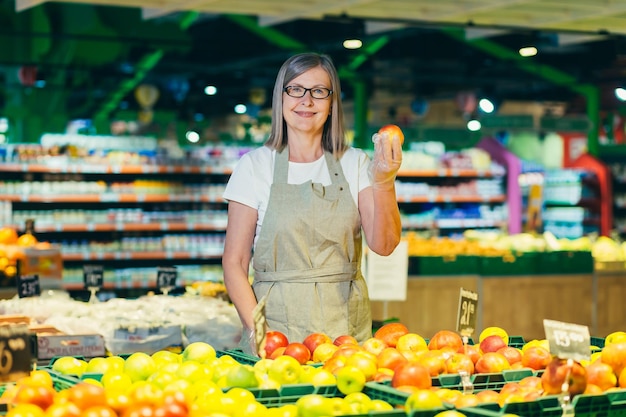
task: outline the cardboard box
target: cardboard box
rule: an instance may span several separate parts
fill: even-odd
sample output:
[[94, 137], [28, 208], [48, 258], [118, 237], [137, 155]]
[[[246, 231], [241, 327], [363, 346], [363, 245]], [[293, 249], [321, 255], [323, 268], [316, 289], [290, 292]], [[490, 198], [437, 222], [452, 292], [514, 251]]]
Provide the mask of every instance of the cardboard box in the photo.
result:
[[36, 334], [37, 344], [37, 359], [50, 359], [54, 357], [65, 356], [81, 356], [88, 358], [105, 356], [106, 354], [104, 338], [100, 334], [77, 335], [69, 335], [61, 333], [55, 334]]

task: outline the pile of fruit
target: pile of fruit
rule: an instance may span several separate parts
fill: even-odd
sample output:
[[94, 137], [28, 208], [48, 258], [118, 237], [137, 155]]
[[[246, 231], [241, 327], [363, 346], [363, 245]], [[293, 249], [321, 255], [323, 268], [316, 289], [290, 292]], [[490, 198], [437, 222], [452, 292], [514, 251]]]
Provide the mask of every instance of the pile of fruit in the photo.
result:
[[[201, 341], [190, 344], [180, 353], [164, 350], [150, 354], [139, 352], [126, 356], [84, 359], [69, 356], [58, 358], [50, 365], [49, 373], [39, 370], [13, 384], [6, 386], [0, 400], [9, 405], [8, 417], [61, 416], [117, 417], [162, 416], [277, 416], [308, 417], [338, 415], [360, 415], [382, 411], [392, 415], [413, 415], [424, 410], [437, 417], [461, 417], [464, 409], [489, 404], [504, 407], [509, 403], [534, 401], [543, 397], [562, 393], [564, 388], [573, 397], [582, 394], [598, 395], [626, 388], [626, 332], [615, 332], [605, 338], [603, 348], [595, 347], [589, 361], [580, 362], [564, 360], [551, 355], [547, 340], [532, 340], [520, 347], [510, 346], [508, 333], [500, 327], [489, 327], [483, 330], [475, 344], [470, 344], [455, 332], [441, 330], [428, 339], [409, 331], [402, 323], [387, 323], [361, 345], [348, 335], [332, 338], [322, 333], [311, 334], [302, 341], [289, 341], [281, 332], [269, 331], [261, 351], [262, 358], [243, 356], [244, 361]], [[522, 379], [504, 383], [499, 389], [466, 390], [434, 384], [443, 374], [456, 374], [468, 378], [483, 373], [492, 375], [516, 369], [529, 371]], [[76, 377], [76, 385], [55, 392], [50, 374]], [[280, 401], [281, 390], [287, 386], [312, 388], [296, 398]], [[399, 393], [384, 400], [378, 393]], [[258, 393], [262, 391], [275, 393], [273, 398]], [[323, 389], [334, 386], [335, 391]]]
[[50, 249], [49, 242], [39, 242], [35, 236], [29, 233], [19, 234], [14, 228], [8, 227], [2, 227], [0, 230], [0, 276], [11, 278], [15, 276], [17, 272], [17, 261], [25, 259], [24, 248]]

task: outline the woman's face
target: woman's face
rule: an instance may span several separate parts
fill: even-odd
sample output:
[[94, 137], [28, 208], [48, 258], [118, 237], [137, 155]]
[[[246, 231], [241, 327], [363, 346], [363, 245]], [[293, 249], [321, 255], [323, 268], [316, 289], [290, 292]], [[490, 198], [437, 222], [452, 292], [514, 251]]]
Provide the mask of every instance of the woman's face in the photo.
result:
[[[303, 97], [297, 98], [289, 96], [286, 92], [283, 92], [283, 116], [287, 125], [288, 131], [292, 131], [296, 134], [301, 133], [322, 135], [324, 125], [330, 113], [332, 95], [324, 99], [313, 99], [308, 90]], [[315, 67], [305, 72], [288, 83], [288, 86], [297, 86], [307, 88], [321, 87], [331, 90], [331, 85], [330, 78], [326, 71], [320, 67]]]

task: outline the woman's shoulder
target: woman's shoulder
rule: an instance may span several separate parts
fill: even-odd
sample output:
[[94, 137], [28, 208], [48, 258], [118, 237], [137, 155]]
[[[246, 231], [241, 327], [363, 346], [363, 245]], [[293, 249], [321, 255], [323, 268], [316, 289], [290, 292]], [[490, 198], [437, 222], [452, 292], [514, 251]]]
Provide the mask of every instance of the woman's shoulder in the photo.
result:
[[266, 146], [261, 146], [254, 149], [244, 154], [241, 158], [242, 160], [246, 160], [254, 164], [261, 163], [265, 163], [272, 159], [275, 151]]

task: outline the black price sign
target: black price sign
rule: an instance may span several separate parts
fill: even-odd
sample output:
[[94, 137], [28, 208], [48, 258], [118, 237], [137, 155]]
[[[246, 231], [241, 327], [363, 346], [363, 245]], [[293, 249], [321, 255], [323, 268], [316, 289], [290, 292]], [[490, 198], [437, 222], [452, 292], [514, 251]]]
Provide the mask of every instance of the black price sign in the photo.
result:
[[550, 352], [560, 358], [567, 359], [572, 359], [576, 361], [589, 360], [591, 356], [590, 343], [590, 334], [587, 326], [568, 323], [544, 319], [544, 327], [546, 338], [549, 342]]
[[102, 288], [104, 280], [103, 271], [103, 265], [83, 265], [83, 272], [85, 288]]
[[31, 361], [32, 357], [31, 338], [27, 325], [15, 325], [11, 326], [0, 326], [0, 382], [15, 381], [29, 374], [32, 368]]
[[16, 281], [17, 283], [17, 290], [19, 298], [24, 298], [28, 297], [39, 296], [41, 292], [39, 278], [38, 274], [22, 275], [18, 274]]
[[457, 331], [463, 336], [471, 337], [476, 328], [476, 321], [478, 306], [478, 293], [461, 288], [460, 293], [457, 322]]
[[157, 272], [157, 288], [173, 288], [176, 286], [177, 276], [177, 271], [176, 267], [172, 266], [173, 267], [158, 267]]

